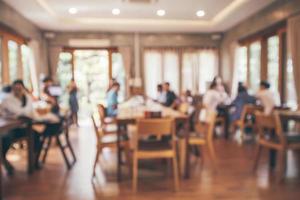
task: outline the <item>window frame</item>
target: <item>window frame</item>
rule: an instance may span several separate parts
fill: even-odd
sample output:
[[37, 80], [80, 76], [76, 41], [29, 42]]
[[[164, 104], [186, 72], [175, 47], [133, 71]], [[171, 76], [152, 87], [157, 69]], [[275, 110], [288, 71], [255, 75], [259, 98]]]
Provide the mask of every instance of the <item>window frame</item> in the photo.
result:
[[4, 29], [5, 28], [0, 27], [0, 37], [2, 38], [2, 42], [1, 45], [2, 45], [1, 49], [2, 67], [1, 75], [2, 79], [2, 85], [9, 84], [14, 80], [10, 80], [9, 67], [9, 51], [8, 42], [11, 41], [16, 42], [18, 46], [18, 51], [17, 72], [17, 76], [18, 78], [22, 78], [23, 76], [22, 60], [21, 45], [26, 45], [26, 41], [23, 37], [11, 32]]
[[286, 34], [287, 32], [286, 25], [275, 28], [271, 28], [261, 33], [256, 34], [256, 35], [239, 41], [240, 47], [246, 47], [247, 51], [247, 79], [246, 84], [249, 85], [250, 83], [250, 45], [255, 42], [259, 41], [261, 45], [261, 49], [260, 64], [261, 67], [260, 80], [268, 80], [268, 45], [267, 43], [269, 38], [274, 36], [278, 36], [279, 40], [278, 63], [279, 70], [278, 85], [278, 91], [280, 95], [280, 101], [282, 105], [286, 104], [287, 98], [286, 92], [287, 92], [286, 86], [287, 86], [286, 80], [287, 58], [287, 44], [286, 39], [287, 41]]

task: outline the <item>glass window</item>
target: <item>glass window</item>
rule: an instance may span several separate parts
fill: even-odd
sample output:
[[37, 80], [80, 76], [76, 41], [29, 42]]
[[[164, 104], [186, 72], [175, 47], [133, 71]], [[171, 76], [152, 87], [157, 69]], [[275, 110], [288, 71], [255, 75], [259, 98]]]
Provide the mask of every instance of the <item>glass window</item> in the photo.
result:
[[[59, 59], [57, 71], [57, 77], [61, 87], [64, 89], [62, 90], [66, 90], [66, 88], [72, 78], [72, 54], [68, 52], [63, 52], [59, 54]], [[68, 97], [67, 92], [64, 92], [60, 99], [63, 103], [67, 104], [68, 100]]]
[[121, 87], [120, 88], [119, 95], [118, 93], [119, 102], [121, 102], [125, 100], [125, 95], [126, 77], [125, 70], [124, 68], [122, 55], [119, 53], [112, 53], [112, 77], [116, 79], [117, 82], [119, 82]]
[[18, 78], [18, 45], [15, 41], [9, 40], [8, 43], [8, 51], [9, 59], [9, 76], [10, 82], [12, 82]]
[[237, 69], [236, 74], [237, 72], [237, 82], [241, 82], [246, 83], [247, 81], [247, 47], [239, 47], [236, 52], [236, 61], [235, 61]]
[[278, 36], [274, 36], [269, 38], [268, 38], [267, 42], [268, 48], [268, 70], [268, 80], [271, 85], [271, 89], [275, 92], [278, 92], [279, 82], [279, 38]]
[[75, 50], [74, 53], [74, 74], [76, 83], [79, 89], [79, 95], [78, 93], [80, 107], [85, 108], [90, 105], [96, 105], [100, 103], [105, 104], [106, 100], [106, 92], [108, 87], [109, 81], [109, 71], [108, 50]]
[[22, 69], [23, 74], [22, 75], [25, 86], [30, 90], [32, 89], [31, 72], [30, 66], [32, 61], [32, 53], [30, 49], [26, 45], [22, 45], [21, 47], [22, 63], [23, 71]]
[[297, 107], [297, 98], [295, 84], [294, 80], [293, 67], [292, 60], [290, 57], [287, 62], [286, 79], [286, 83], [287, 105], [288, 106], [294, 109], [298, 108]]
[[249, 76], [249, 92], [253, 94], [256, 93], [259, 87], [260, 80], [261, 66], [260, 62], [261, 58], [261, 46], [260, 42], [255, 42], [250, 45], [250, 57]]

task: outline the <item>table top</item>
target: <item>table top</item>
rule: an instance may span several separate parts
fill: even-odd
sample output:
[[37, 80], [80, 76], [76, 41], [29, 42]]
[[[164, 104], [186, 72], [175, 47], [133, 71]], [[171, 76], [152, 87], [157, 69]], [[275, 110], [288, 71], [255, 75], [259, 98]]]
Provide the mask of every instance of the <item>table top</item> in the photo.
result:
[[144, 115], [145, 111], [156, 112], [160, 112], [162, 113], [162, 117], [181, 118], [185, 118], [188, 116], [180, 112], [167, 107], [163, 106], [160, 104], [149, 99], [147, 100], [142, 99], [144, 98], [137, 96], [139, 97], [134, 97], [125, 102], [118, 105], [118, 111], [117, 120], [131, 120], [140, 118], [144, 118]]
[[9, 119], [2, 117], [0, 117], [0, 137], [5, 134], [6, 134], [8, 130], [19, 127], [21, 125], [24, 123], [22, 120], [14, 119]]
[[293, 120], [300, 121], [300, 111], [280, 111], [279, 113], [281, 117], [285, 117], [283, 118]]

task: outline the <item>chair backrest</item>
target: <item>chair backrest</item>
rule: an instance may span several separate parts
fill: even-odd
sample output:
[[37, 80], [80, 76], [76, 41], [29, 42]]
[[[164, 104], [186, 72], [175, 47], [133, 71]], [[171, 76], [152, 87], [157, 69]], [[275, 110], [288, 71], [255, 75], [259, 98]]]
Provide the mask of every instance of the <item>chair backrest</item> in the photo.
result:
[[196, 110], [196, 121], [195, 126], [194, 128], [197, 133], [203, 134], [208, 138], [212, 139], [213, 137], [214, 130], [217, 114], [217, 113], [208, 109], [203, 105], [199, 105]]
[[91, 117], [92, 121], [95, 134], [97, 141], [98, 146], [100, 143], [101, 145], [101, 141], [102, 133], [101, 128], [99, 128], [96, 122], [96, 121], [100, 121], [98, 120], [97, 119], [98, 116], [96, 114], [92, 114]]
[[161, 119], [155, 118], [157, 119], [152, 118], [148, 119], [139, 119], [137, 122], [137, 126], [138, 134], [141, 135], [155, 135], [159, 136], [166, 135], [173, 135], [174, 133], [174, 122], [172, 119], [168, 118], [159, 118]]
[[243, 106], [243, 110], [241, 116], [240, 120], [241, 118], [241, 120], [245, 120], [248, 115], [254, 115], [256, 111], [263, 111], [263, 107], [258, 106], [250, 104], [247, 104]]
[[263, 112], [257, 111], [255, 113], [256, 122], [256, 126], [258, 130], [259, 138], [263, 140], [265, 140], [271, 137], [277, 136], [279, 143], [282, 143], [280, 144], [284, 145], [286, 144], [286, 140], [283, 134], [281, 122], [279, 114], [277, 111], [272, 112], [272, 114], [268, 115], [264, 114]]
[[105, 105], [99, 104], [98, 103], [97, 107], [100, 120], [101, 124], [105, 124], [106, 112], [106, 108], [103, 106]]

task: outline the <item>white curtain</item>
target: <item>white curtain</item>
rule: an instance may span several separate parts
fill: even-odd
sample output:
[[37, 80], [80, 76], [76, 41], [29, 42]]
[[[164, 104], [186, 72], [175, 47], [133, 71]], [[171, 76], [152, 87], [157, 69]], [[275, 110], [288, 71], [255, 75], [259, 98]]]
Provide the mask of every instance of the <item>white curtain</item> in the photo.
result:
[[146, 50], [144, 54], [144, 73], [145, 83], [146, 95], [150, 97], [155, 99], [157, 96], [156, 86], [164, 82], [169, 82], [172, 90], [179, 95], [179, 55], [178, 51], [165, 49], [167, 50]]
[[57, 67], [58, 69], [59, 56], [62, 51], [62, 48], [59, 46], [54, 46], [49, 48], [49, 62], [52, 78], [56, 79]]
[[300, 77], [300, 30], [300, 15], [299, 15], [288, 19], [287, 35], [288, 37], [288, 48], [292, 59], [295, 84], [296, 89], [297, 93], [298, 104], [298, 108], [299, 110], [300, 100], [300, 79], [296, 77]]
[[189, 90], [196, 94], [204, 94], [209, 86], [214, 77], [218, 74], [218, 60], [217, 51], [209, 49], [207, 50], [196, 50], [183, 53], [182, 80], [182, 91]]
[[238, 83], [241, 82], [245, 84], [246, 86], [247, 80], [247, 47], [241, 47], [236, 46], [234, 50], [234, 59], [232, 76], [231, 87], [231, 96], [234, 98], [237, 94]]
[[130, 92], [129, 83], [132, 77], [131, 78], [132, 61], [132, 48], [128, 47], [119, 47], [118, 49], [120, 53], [122, 56], [123, 64], [125, 71], [126, 76], [125, 85], [126, 83], [125, 91], [126, 97], [128, 97], [130, 96]]
[[30, 55], [31, 55], [32, 58], [28, 60], [31, 62], [29, 64], [30, 68], [31, 78], [33, 90], [33, 94], [36, 96], [40, 95], [39, 94], [39, 83], [38, 79], [40, 72], [39, 68], [37, 68], [37, 66], [41, 66], [40, 53], [39, 43], [37, 41], [33, 40], [32, 39], [29, 43], [28, 41], [28, 46], [31, 51]]

